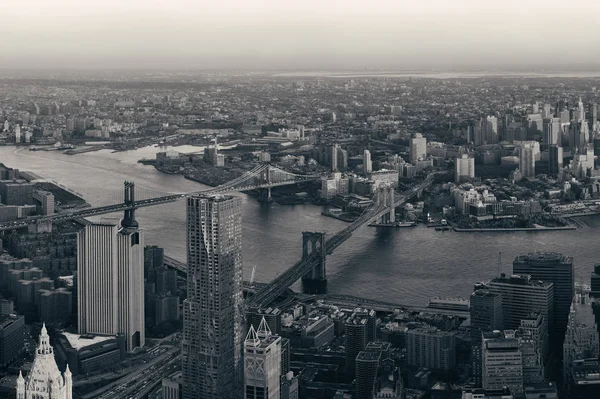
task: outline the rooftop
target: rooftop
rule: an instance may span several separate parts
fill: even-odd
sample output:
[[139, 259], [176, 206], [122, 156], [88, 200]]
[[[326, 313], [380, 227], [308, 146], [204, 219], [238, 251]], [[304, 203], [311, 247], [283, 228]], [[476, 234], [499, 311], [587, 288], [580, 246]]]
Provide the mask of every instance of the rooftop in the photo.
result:
[[3, 329], [7, 327], [16, 321], [23, 317], [24, 316], [16, 315], [6, 315], [1, 317], [0, 318], [0, 329]]
[[538, 280], [532, 280], [529, 275], [520, 275], [514, 274], [507, 277], [504, 273], [499, 277], [497, 277], [490, 281], [490, 283], [497, 283], [515, 285], [525, 285], [537, 287], [547, 287], [553, 284], [550, 282], [546, 282]]
[[380, 357], [380, 353], [379, 352], [371, 351], [361, 351], [357, 356], [356, 361], [379, 361]]
[[82, 335], [65, 332], [63, 334], [68, 341], [72, 348], [78, 350], [88, 346], [96, 344], [102, 342], [111, 340], [115, 338], [114, 336], [102, 336]]
[[572, 258], [559, 253], [549, 252], [536, 252], [534, 253], [530, 253], [526, 255], [521, 255], [516, 257], [515, 262], [540, 261], [551, 261], [563, 263], [572, 263]]

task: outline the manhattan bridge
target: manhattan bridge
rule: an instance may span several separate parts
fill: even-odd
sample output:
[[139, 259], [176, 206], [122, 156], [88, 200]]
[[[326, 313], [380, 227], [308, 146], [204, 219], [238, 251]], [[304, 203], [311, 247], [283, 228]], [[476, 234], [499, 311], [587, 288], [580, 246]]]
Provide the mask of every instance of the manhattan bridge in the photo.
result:
[[[267, 284], [260, 285], [260, 289], [246, 302], [247, 308], [254, 309], [266, 307], [298, 280], [302, 279], [305, 292], [311, 294], [324, 293], [327, 285], [326, 258], [330, 255], [358, 230], [372, 223], [387, 219], [395, 213], [395, 208], [403, 205], [412, 198], [421, 194], [433, 181], [435, 173], [431, 173], [425, 180], [400, 193], [395, 192], [391, 186], [382, 186], [377, 189], [371, 203], [356, 220], [340, 231], [329, 236], [322, 232], [303, 232], [302, 251], [302, 258]], [[320, 179], [322, 175], [300, 175], [283, 170], [268, 163], [262, 163], [239, 177], [219, 186], [200, 191], [181, 193], [167, 193], [136, 187], [133, 182], [125, 182], [123, 191], [109, 192], [101, 198], [96, 198], [91, 207], [65, 211], [49, 215], [29, 217], [15, 221], [0, 223], [0, 231], [14, 230], [37, 224], [46, 224], [54, 222], [60, 222], [116, 212], [125, 211], [172, 202], [195, 195], [215, 195], [243, 191], [257, 190], [261, 199], [270, 199], [272, 187], [291, 185]], [[186, 265], [178, 262], [165, 262], [182, 273], [186, 273]]]

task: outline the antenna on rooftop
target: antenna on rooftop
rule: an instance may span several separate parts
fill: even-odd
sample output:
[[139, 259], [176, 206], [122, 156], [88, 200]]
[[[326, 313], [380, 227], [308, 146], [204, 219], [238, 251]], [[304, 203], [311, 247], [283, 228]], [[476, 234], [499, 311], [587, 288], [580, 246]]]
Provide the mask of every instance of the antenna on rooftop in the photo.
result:
[[250, 285], [254, 284], [255, 277], [256, 265], [254, 265], [252, 269], [252, 271], [250, 279]]

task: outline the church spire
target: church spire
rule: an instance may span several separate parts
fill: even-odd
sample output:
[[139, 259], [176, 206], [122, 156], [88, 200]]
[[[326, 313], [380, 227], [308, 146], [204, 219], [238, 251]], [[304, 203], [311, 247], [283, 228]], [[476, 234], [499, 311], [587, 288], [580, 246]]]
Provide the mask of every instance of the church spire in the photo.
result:
[[49, 338], [45, 324], [44, 322], [43, 324], [40, 335], [38, 348], [37, 349], [37, 353], [41, 355], [48, 355], [53, 353], [52, 347], [50, 346], [49, 342]]

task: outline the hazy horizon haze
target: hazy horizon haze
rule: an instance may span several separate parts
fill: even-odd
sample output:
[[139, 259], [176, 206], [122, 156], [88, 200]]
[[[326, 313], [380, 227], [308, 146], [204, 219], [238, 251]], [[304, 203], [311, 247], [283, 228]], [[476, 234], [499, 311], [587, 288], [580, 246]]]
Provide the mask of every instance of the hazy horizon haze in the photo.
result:
[[35, 0], [28, 2], [8, 1], [2, 8], [3, 21], [0, 25], [2, 68], [63, 68], [232, 69], [350, 69], [460, 68], [475, 65], [492, 68], [500, 65], [591, 66], [596, 69], [600, 64], [600, 26], [600, 2], [586, 0], [575, 3], [552, 0], [515, 1], [434, 0], [412, 1], [402, 0], [290, 1], [258, 0], [250, 1], [134, 0], [116, 1]]

